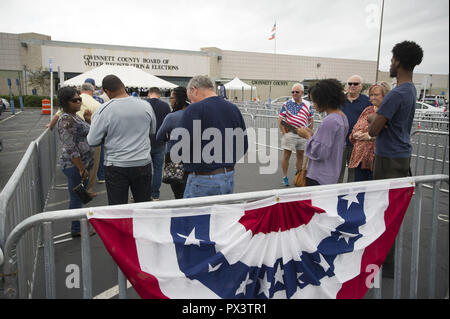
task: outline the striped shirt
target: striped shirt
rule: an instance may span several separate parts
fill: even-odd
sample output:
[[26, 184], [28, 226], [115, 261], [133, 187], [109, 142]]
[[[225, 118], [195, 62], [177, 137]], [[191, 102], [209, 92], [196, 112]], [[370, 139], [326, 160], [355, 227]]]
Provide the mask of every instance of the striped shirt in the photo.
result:
[[299, 105], [293, 100], [295, 99], [291, 99], [284, 103], [280, 111], [279, 116], [288, 123], [293, 125], [297, 127], [303, 127], [307, 126], [309, 121], [313, 116], [313, 112], [312, 112], [310, 103], [307, 101], [302, 101]]

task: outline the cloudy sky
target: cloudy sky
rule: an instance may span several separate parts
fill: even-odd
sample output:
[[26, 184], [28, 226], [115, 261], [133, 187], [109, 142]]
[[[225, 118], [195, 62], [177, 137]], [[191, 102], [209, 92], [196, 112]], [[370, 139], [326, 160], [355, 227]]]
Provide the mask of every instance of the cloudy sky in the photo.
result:
[[[18, 33], [33, 32], [50, 35], [52, 40], [187, 50], [198, 50], [202, 47], [212, 46], [227, 50], [273, 53], [275, 49], [275, 40], [268, 41], [275, 20], [277, 24], [276, 41], [276, 54], [283, 54], [358, 59], [375, 61], [377, 57], [379, 26], [382, 0], [220, 0], [106, 0], [87, 1], [77, 0], [72, 2], [56, 0], [1, 0], [0, 5], [0, 32]], [[412, 40], [421, 45], [425, 52], [424, 61], [415, 71], [422, 73], [449, 74], [449, 0], [385, 0], [380, 62], [380, 70], [388, 71], [393, 45], [404, 40]]]

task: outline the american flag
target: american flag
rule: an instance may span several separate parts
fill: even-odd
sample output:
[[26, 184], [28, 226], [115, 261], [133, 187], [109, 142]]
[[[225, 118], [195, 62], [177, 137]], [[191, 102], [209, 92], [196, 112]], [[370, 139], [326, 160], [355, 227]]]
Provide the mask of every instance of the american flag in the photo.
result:
[[397, 235], [414, 190], [414, 183], [404, 179], [378, 181], [344, 188], [305, 192], [276, 196], [255, 202], [235, 204], [169, 209], [93, 208], [88, 217], [107, 249], [141, 298], [184, 298], [188, 299], [243, 298], [362, 298], [371, 285], [371, 281], [387, 255]]
[[291, 99], [284, 103], [280, 111], [279, 116], [288, 123], [293, 125], [297, 127], [304, 127], [308, 125], [309, 121], [313, 116], [313, 112], [310, 103], [307, 101], [301, 101], [300, 105], [296, 104], [294, 100]]
[[276, 33], [276, 22], [273, 27], [271, 33], [271, 37], [270, 35], [269, 40], [271, 40], [275, 39]]

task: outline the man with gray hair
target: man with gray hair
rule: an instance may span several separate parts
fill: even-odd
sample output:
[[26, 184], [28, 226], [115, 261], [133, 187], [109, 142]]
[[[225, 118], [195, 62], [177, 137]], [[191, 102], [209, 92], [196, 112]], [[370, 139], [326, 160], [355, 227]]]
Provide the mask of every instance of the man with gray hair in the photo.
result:
[[[183, 161], [185, 171], [189, 174], [185, 189], [184, 198], [207, 196], [234, 193], [234, 167], [236, 163], [246, 152], [248, 148], [248, 142], [245, 123], [241, 113], [235, 105], [216, 95], [213, 83], [207, 76], [195, 76], [189, 82], [187, 88], [187, 96], [191, 103], [185, 111], [179, 125], [186, 134], [188, 141], [181, 139], [181, 147], [190, 151]], [[175, 144], [171, 152], [179, 148]]]
[[[82, 102], [80, 110], [76, 114], [84, 120], [84, 114], [86, 110], [92, 114], [94, 113], [101, 104], [93, 98], [94, 92], [94, 86], [90, 83], [86, 82], [82, 84], [80, 92], [80, 97], [82, 98]], [[59, 117], [62, 113], [60, 109], [53, 117], [49, 123], [45, 126], [51, 129], [55, 126], [58, 121]]]
[[[354, 145], [349, 141], [349, 136], [352, 132], [354, 126], [365, 108], [371, 105], [371, 103], [368, 96], [361, 94], [363, 86], [363, 80], [361, 76], [357, 75], [352, 75], [347, 82], [347, 92], [346, 96], [347, 100], [345, 106], [342, 107], [342, 110], [347, 117], [349, 125], [349, 129], [346, 138], [346, 145], [344, 150], [341, 171], [338, 182], [342, 183], [344, 178], [346, 166], [349, 164]], [[354, 182], [354, 168], [348, 168], [347, 182]]]
[[313, 128], [313, 114], [310, 103], [301, 99], [304, 92], [303, 84], [297, 83], [293, 85], [291, 93], [293, 98], [283, 104], [279, 114], [278, 125], [283, 135], [281, 141], [281, 146], [284, 150], [281, 164], [283, 173], [282, 183], [286, 186], [289, 186], [287, 174], [291, 152], [296, 152], [296, 170], [298, 171], [302, 168], [304, 152], [306, 143], [306, 139], [293, 132], [288, 130], [282, 123], [285, 122], [297, 128], [308, 127]]

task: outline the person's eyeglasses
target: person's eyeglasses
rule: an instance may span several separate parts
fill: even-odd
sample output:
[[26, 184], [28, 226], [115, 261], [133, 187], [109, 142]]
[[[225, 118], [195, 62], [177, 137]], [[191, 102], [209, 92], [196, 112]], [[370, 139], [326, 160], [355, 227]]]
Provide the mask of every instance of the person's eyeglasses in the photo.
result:
[[74, 103], [81, 102], [82, 102], [82, 100], [79, 96], [79, 98], [74, 98], [70, 99], [70, 102]]
[[291, 94], [295, 94], [294, 93], [298, 94], [301, 92], [299, 91], [291, 91]]
[[348, 84], [347, 82], [348, 86], [357, 86], [361, 83], [357, 82], [348, 82]]

